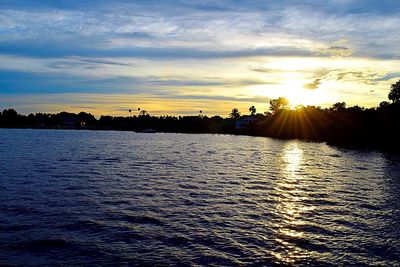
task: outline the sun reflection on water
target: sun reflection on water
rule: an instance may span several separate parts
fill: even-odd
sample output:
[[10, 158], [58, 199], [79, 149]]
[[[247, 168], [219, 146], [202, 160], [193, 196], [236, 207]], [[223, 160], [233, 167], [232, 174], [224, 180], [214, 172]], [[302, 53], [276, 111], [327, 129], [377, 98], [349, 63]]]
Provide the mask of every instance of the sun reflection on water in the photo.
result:
[[276, 241], [279, 245], [277, 249], [271, 253], [279, 263], [294, 263], [307, 257], [307, 251], [297, 246], [296, 241], [304, 236], [304, 232], [299, 228], [306, 223], [303, 218], [306, 214], [314, 208], [303, 203], [307, 198], [307, 194], [305, 188], [307, 185], [302, 174], [304, 164], [303, 155], [303, 150], [296, 141], [288, 143], [284, 148], [281, 161], [282, 163], [282, 178], [277, 184], [275, 190], [278, 196], [277, 199], [276, 214], [278, 215], [278, 219], [274, 226], [276, 233]]

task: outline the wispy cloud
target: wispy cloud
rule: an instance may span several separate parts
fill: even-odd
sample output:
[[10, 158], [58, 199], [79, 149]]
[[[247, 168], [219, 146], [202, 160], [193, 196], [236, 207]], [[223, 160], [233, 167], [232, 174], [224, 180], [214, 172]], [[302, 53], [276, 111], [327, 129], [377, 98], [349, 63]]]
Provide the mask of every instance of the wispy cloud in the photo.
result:
[[66, 69], [68, 68], [79, 67], [91, 69], [97, 69], [105, 65], [112, 65], [128, 67], [133, 67], [134, 65], [130, 63], [125, 63], [120, 61], [114, 60], [97, 59], [93, 58], [86, 58], [75, 56], [68, 56], [70, 57], [65, 57], [61, 59], [51, 63], [49, 65], [50, 68]]
[[389, 72], [384, 75], [379, 77], [380, 76], [376, 77], [375, 77], [374, 81], [378, 82], [383, 81], [389, 81], [395, 79], [400, 79], [400, 72]]

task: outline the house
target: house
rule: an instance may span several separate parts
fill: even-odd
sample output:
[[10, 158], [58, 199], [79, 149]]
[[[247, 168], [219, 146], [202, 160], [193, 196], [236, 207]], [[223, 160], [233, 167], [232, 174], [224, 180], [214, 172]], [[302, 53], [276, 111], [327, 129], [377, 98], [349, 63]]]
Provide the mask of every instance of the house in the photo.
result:
[[250, 116], [248, 117], [247, 117], [240, 119], [235, 122], [235, 129], [238, 130], [244, 129], [248, 127], [248, 126], [252, 124], [256, 124], [259, 121], [257, 117]]

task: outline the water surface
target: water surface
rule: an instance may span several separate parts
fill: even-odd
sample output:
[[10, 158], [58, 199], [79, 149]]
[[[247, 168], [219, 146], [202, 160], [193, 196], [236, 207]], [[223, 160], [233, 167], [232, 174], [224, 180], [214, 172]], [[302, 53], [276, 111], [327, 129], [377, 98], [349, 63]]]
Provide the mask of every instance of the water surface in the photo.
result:
[[0, 265], [46, 266], [141, 265], [224, 265], [228, 266], [289, 264], [304, 265], [400, 265], [400, 157], [377, 152], [340, 149], [323, 144], [297, 141], [282, 141], [265, 138], [241, 136], [172, 134], [141, 134], [132, 132], [0, 129]]

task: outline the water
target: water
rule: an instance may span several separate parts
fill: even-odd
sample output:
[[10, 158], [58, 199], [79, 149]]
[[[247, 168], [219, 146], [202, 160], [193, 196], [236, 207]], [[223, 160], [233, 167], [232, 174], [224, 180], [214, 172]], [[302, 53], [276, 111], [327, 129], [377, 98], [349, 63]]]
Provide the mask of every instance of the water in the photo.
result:
[[324, 144], [239, 136], [170, 134], [144, 134], [125, 132], [34, 130], [0, 129], [0, 265], [46, 266], [157, 265], [213, 265], [217, 266], [260, 265], [400, 265], [400, 157], [376, 152], [338, 149]]

